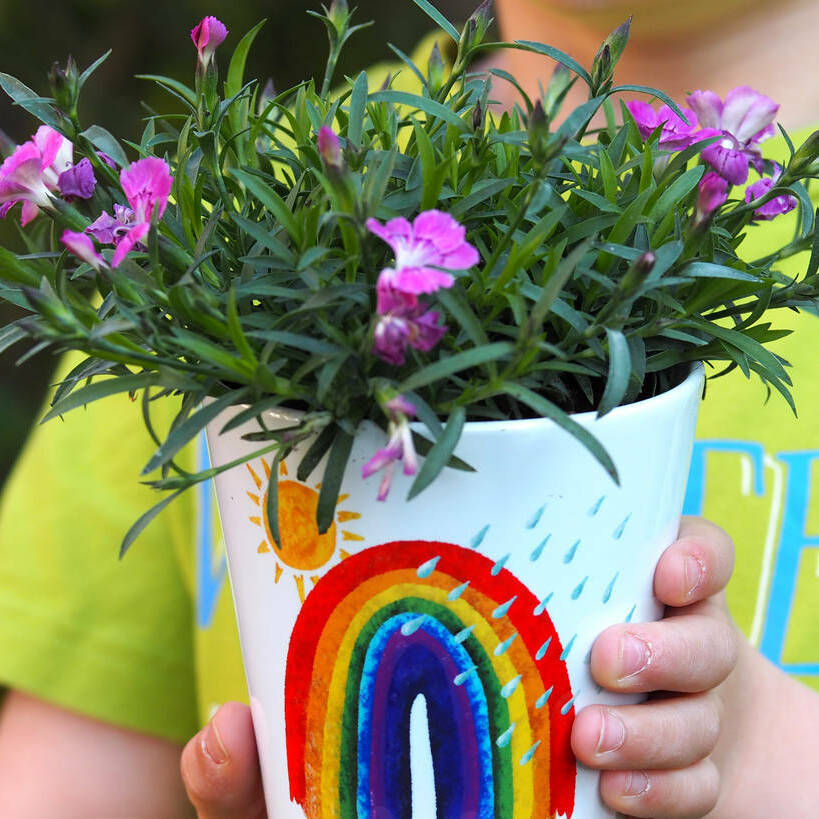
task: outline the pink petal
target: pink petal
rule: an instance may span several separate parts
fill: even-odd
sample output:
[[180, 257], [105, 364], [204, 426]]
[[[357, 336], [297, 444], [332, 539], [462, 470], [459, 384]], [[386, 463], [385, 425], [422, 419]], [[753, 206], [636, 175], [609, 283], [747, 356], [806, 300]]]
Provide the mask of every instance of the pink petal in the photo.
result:
[[58, 176], [72, 164], [73, 152], [73, 144], [61, 134], [48, 126], [42, 125], [32, 138], [32, 142], [36, 145], [42, 156], [41, 169], [54, 168]]
[[366, 226], [369, 231], [380, 238], [392, 247], [396, 253], [401, 241], [408, 242], [412, 240], [413, 232], [412, 227], [408, 221], [401, 217], [397, 217], [382, 225], [378, 220], [371, 218], [367, 220]]
[[366, 464], [362, 467], [362, 477], [366, 479], [373, 474], [401, 457], [402, 451], [400, 445], [396, 442], [391, 440], [386, 447], [379, 449]]
[[385, 406], [389, 411], [391, 413], [401, 413], [410, 417], [414, 417], [416, 412], [416, 407], [402, 395], [399, 395], [386, 402]]
[[757, 92], [747, 86], [741, 86], [731, 90], [726, 96], [722, 114], [722, 128], [732, 134], [739, 142], [745, 142], [753, 137], [757, 133], [771, 125], [779, 109], [779, 105], [768, 97]]
[[704, 128], [722, 129], [722, 123], [723, 104], [718, 95], [711, 91], [705, 91], [697, 90], [687, 97], [687, 101], [696, 114], [700, 125]]
[[20, 222], [22, 227], [24, 227], [38, 215], [39, 211], [38, 205], [31, 201], [24, 200], [22, 205], [21, 218]]
[[718, 142], [705, 148], [701, 155], [704, 161], [710, 165], [718, 174], [734, 185], [742, 184], [747, 180], [749, 163], [748, 156], [742, 151], [726, 147]]
[[223, 23], [213, 16], [205, 16], [200, 22], [191, 32], [191, 37], [198, 51], [201, 53], [206, 50], [210, 54], [224, 41], [228, 33], [228, 31]]
[[476, 248], [468, 243], [464, 242], [451, 252], [447, 253], [442, 261], [440, 266], [450, 270], [466, 270], [478, 264], [480, 257]]
[[418, 305], [418, 300], [416, 295], [395, 289], [393, 283], [396, 271], [386, 267], [379, 276], [377, 284], [377, 311], [381, 316], [390, 313], [401, 315], [406, 315], [413, 311]]
[[75, 255], [83, 261], [87, 263], [97, 270], [107, 265], [103, 257], [97, 252], [93, 242], [85, 233], [80, 233], [68, 230], [65, 230], [61, 237], [61, 242]]
[[0, 167], [0, 181], [15, 174], [20, 166], [27, 162], [36, 161], [37, 165], [37, 170], [41, 172], [41, 154], [38, 148], [33, 142], [29, 141], [18, 147], [10, 156], [5, 159]]
[[634, 119], [642, 138], [647, 139], [650, 135], [659, 125], [659, 120], [656, 112], [652, 106], [644, 101], [638, 100], [626, 102], [626, 106]]
[[432, 293], [441, 288], [450, 288], [454, 282], [454, 277], [448, 273], [430, 268], [406, 267], [396, 271], [392, 279], [393, 287], [397, 290], [410, 294], [417, 294]]
[[415, 349], [426, 352], [432, 349], [441, 339], [445, 334], [447, 330], [446, 326], [438, 324], [439, 314], [435, 311], [428, 311], [411, 323], [409, 339], [409, 345]]
[[150, 227], [150, 223], [144, 222], [137, 225], [125, 234], [117, 246], [111, 262], [111, 267], [115, 268], [118, 267], [125, 257], [135, 246], [139, 242], [148, 234]]
[[413, 224], [414, 237], [416, 242], [420, 239], [425, 239], [433, 243], [436, 249], [442, 253], [446, 253], [463, 243], [465, 236], [465, 229], [449, 214], [436, 210], [428, 210], [418, 215]]
[[120, 173], [120, 182], [131, 207], [135, 212], [137, 222], [150, 221], [155, 205], [158, 218], [163, 215], [174, 179], [166, 162], [156, 157], [147, 157], [133, 163]]
[[373, 353], [386, 362], [395, 366], [402, 366], [405, 362], [405, 355], [411, 330], [408, 322], [405, 318], [389, 315], [380, 318], [375, 328], [374, 335]]

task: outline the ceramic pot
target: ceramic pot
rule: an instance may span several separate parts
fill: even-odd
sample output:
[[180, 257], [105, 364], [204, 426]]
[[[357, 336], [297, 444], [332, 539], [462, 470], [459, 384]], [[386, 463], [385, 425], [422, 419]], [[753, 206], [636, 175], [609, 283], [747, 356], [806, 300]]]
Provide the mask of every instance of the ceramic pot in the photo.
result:
[[[362, 481], [360, 468], [384, 442], [383, 431], [364, 424], [356, 438], [332, 527], [320, 537], [314, 524], [321, 464], [306, 484], [295, 478], [300, 451], [283, 463], [278, 473], [281, 544], [275, 544], [264, 516], [270, 461], [258, 459], [217, 477], [216, 485], [269, 813], [279, 819], [346, 817], [381, 819], [503, 819], [563, 816], [592, 819], [614, 816], [599, 800], [597, 774], [577, 765], [568, 744], [574, 714], [588, 703], [625, 701], [598, 688], [589, 675], [589, 652], [596, 635], [613, 623], [656, 619], [662, 612], [652, 594], [653, 569], [662, 551], [675, 538], [681, 512], [703, 375], [697, 367], [680, 385], [661, 395], [615, 410], [600, 420], [592, 412], [573, 416], [600, 439], [616, 463], [621, 481], [619, 488], [578, 442], [547, 419], [467, 423], [456, 453], [478, 471], [445, 470], [431, 488], [407, 503], [410, 479], [397, 474], [387, 501], [376, 502], [378, 476]], [[225, 463], [250, 446], [240, 435], [254, 426], [218, 435], [230, 411], [208, 431], [213, 463]], [[267, 425], [292, 425], [293, 414], [270, 412]]]

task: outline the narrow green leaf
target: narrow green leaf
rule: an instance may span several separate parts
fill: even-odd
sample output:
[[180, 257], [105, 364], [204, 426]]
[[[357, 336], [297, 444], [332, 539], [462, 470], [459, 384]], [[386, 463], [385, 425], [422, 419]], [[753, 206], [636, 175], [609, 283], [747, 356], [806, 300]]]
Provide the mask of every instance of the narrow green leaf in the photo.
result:
[[587, 70], [579, 63], [574, 59], [564, 52], [552, 46], [534, 41], [519, 40], [515, 41], [514, 45], [522, 50], [533, 52], [547, 56], [568, 68], [582, 78], [587, 84], [591, 85], [591, 77]]
[[265, 208], [271, 212], [279, 223], [297, 244], [301, 234], [301, 230], [293, 214], [284, 201], [273, 189], [258, 176], [238, 168], [230, 168], [229, 173], [242, 183], [247, 189]]
[[592, 240], [588, 239], [577, 247], [566, 257], [561, 260], [543, 287], [540, 297], [532, 308], [528, 322], [524, 325], [526, 334], [530, 336], [537, 335], [540, 331], [541, 326], [552, 305], [574, 273], [578, 265], [592, 245]]
[[184, 486], [170, 494], [164, 498], [142, 515], [139, 518], [130, 528], [124, 537], [120, 545], [119, 558], [122, 559], [130, 548], [133, 543], [142, 532], [164, 509], [190, 486]]
[[460, 42], [460, 34], [451, 22], [427, 0], [414, 0], [412, 1], [428, 15], [436, 24], [440, 28], [450, 36], [454, 40], [456, 44]]
[[438, 300], [448, 312], [453, 317], [476, 346], [484, 345], [489, 343], [486, 333], [482, 324], [475, 314], [470, 305], [459, 290], [449, 290], [443, 289], [437, 292]]
[[353, 436], [336, 426], [336, 436], [330, 451], [321, 486], [317, 509], [317, 525], [320, 534], [324, 534], [333, 523], [336, 506], [345, 471], [354, 440]]
[[454, 126], [460, 131], [466, 131], [469, 126], [449, 107], [434, 100], [406, 92], [391, 90], [373, 92], [369, 97], [369, 102], [385, 102], [407, 106], [413, 109], [422, 111], [431, 117], [443, 120]]
[[158, 376], [154, 373], [150, 372], [96, 381], [87, 386], [73, 391], [64, 398], [54, 403], [41, 422], [42, 423], [78, 407], [83, 406], [105, 397], [125, 392], [132, 392], [156, 384]]
[[129, 162], [127, 156], [118, 141], [111, 133], [101, 126], [92, 125], [80, 134], [82, 136], [88, 139], [94, 146], [108, 155], [122, 168], [128, 167]]
[[462, 433], [466, 418], [464, 407], [458, 406], [450, 414], [443, 432], [427, 455], [408, 493], [407, 500], [411, 500], [429, 486], [446, 466], [453, 454]]
[[26, 110], [46, 125], [59, 130], [59, 122], [52, 106], [30, 88], [14, 77], [0, 71], [0, 86], [15, 103]]
[[314, 470], [325, 455], [335, 440], [337, 429], [334, 423], [330, 423], [317, 435], [302, 458], [297, 469], [297, 476], [298, 480], [303, 482], [307, 481]]
[[206, 403], [197, 411], [169, 433], [164, 442], [157, 450], [142, 470], [141, 475], [147, 475], [169, 461], [190, 441], [227, 407], [241, 402], [250, 391], [246, 388], [242, 388], [237, 390], [233, 390], [218, 398]]
[[339, 346], [320, 339], [287, 331], [260, 330], [258, 331], [250, 331], [246, 334], [251, 337], [273, 342], [319, 355], [336, 355], [346, 352]]
[[514, 179], [497, 179], [493, 180], [485, 180], [475, 185], [471, 193], [457, 202], [449, 209], [452, 216], [457, 219], [462, 219], [477, 205], [486, 200], [505, 190], [517, 181]]
[[195, 108], [196, 104], [196, 95], [189, 87], [174, 79], [159, 75], [149, 74], [138, 74], [135, 78], [152, 81], [174, 92], [193, 107]]
[[265, 506], [267, 521], [274, 544], [277, 549], [281, 549], [281, 542], [279, 514], [279, 494], [278, 490], [279, 476], [279, 467], [282, 456], [282, 450], [279, 449], [272, 460], [270, 474], [268, 481], [268, 486], [265, 495]]
[[[542, 417], [550, 419], [578, 440], [603, 467], [615, 483], [619, 486], [619, 477], [615, 464], [606, 450], [594, 435], [551, 402], [524, 386], [514, 383], [505, 383], [504, 391], [524, 404], [528, 406]], [[559, 468], [559, 464], [554, 464], [553, 468]]]
[[734, 280], [752, 282], [758, 284], [760, 283], [760, 277], [723, 265], [705, 262], [694, 262], [685, 266], [679, 271], [680, 275], [695, 278], [710, 278]]
[[667, 105], [687, 124], [689, 124], [683, 112], [674, 100], [665, 93], [657, 89], [640, 85], [622, 85], [611, 89], [611, 94], [627, 91], [642, 93], [647, 94], [660, 100]]
[[247, 57], [252, 44], [260, 29], [265, 24], [266, 20], [262, 20], [243, 36], [236, 48], [230, 60], [225, 87], [225, 97], [232, 97], [240, 92], [243, 86], [244, 74]]
[[350, 99], [349, 112], [349, 121], [347, 133], [347, 138], [356, 150], [361, 147], [361, 141], [363, 125], [366, 109], [368, 90], [368, 80], [366, 72], [361, 71], [355, 82]]
[[105, 61], [112, 53], [112, 49], [109, 49], [80, 74], [77, 85], [78, 91], [81, 90], [88, 79]]
[[399, 386], [398, 391], [402, 393], [419, 388], [433, 382], [469, 368], [479, 366], [490, 361], [495, 361], [511, 353], [515, 346], [508, 342], [497, 342], [471, 349], [437, 361], [412, 374]]
[[622, 331], [606, 328], [609, 351], [609, 359], [608, 374], [605, 388], [598, 407], [598, 417], [604, 416], [622, 402], [628, 388], [631, 372], [631, 359], [628, 341]]

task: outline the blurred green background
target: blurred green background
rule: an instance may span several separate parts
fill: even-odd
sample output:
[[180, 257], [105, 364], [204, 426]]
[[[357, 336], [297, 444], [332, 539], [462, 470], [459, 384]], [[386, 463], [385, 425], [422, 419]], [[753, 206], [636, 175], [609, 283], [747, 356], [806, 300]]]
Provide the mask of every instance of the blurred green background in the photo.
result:
[[[113, 53], [84, 89], [80, 113], [83, 124], [98, 123], [119, 136], [138, 140], [142, 130], [140, 100], [165, 111], [169, 102], [152, 85], [133, 76], [142, 73], [164, 74], [191, 83], [196, 53], [189, 36], [190, 29], [205, 15], [216, 15], [231, 31], [223, 51], [230, 53], [244, 33], [264, 16], [268, 21], [257, 38], [248, 63], [247, 77], [272, 78], [276, 87], [283, 90], [308, 75], [321, 75], [326, 55], [326, 40], [323, 25], [304, 11], [319, 8], [318, 2], [287, 0], [263, 3], [240, 0], [176, 0], [172, 2], [137, 3], [105, 0], [0, 0], [0, 70], [18, 78], [41, 94], [48, 95], [47, 72], [54, 60], [63, 64], [70, 53], [83, 69], [111, 47]], [[55, 360], [48, 352], [35, 357], [20, 369], [14, 363], [25, 350], [19, 344], [0, 357], [0, 486], [4, 480], [37, 415]], [[357, 22], [378, 18], [377, 24], [355, 34], [339, 67], [342, 73], [351, 74], [377, 61], [394, 59], [388, 41], [408, 52], [433, 25], [410, 0], [350, 0], [350, 5], [358, 7]], [[0, 130], [15, 143], [25, 141], [38, 126], [33, 118], [15, 106], [0, 91]], [[438, 0], [437, 6], [455, 21], [464, 21], [479, 0]], [[17, 247], [18, 235], [11, 218], [0, 224], [0, 243]], [[0, 325], [14, 317], [8, 308], [0, 306]]]

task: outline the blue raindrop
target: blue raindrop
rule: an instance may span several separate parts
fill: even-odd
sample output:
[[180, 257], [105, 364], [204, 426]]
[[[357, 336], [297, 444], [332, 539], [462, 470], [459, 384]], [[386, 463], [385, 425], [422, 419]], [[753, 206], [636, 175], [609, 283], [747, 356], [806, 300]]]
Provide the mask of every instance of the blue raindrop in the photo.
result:
[[539, 709], [546, 705], [553, 691], [554, 687], [555, 686], [551, 686], [535, 703], [537, 709]]
[[589, 576], [586, 576], [574, 589], [571, 594], [571, 600], [577, 600], [582, 593], [586, 583], [588, 582]]
[[611, 597], [615, 583], [619, 576], [619, 571], [615, 573], [612, 579], [607, 586], [604, 593], [602, 600], [603, 604], [608, 603]]
[[456, 686], [460, 686], [472, 675], [476, 673], [477, 667], [473, 665], [471, 667], [460, 673], [454, 678], [454, 682]]
[[517, 676], [507, 683], [501, 688], [501, 694], [503, 698], [508, 699], [514, 692], [517, 688], [522, 678], [521, 674]]
[[454, 635], [453, 639], [458, 643], [463, 643], [472, 633], [475, 628], [475, 624], [469, 626], [464, 628]]
[[436, 556], [419, 566], [417, 570], [417, 576], [420, 578], [427, 578], [433, 573], [437, 565], [440, 560], [440, 556]]
[[497, 576], [501, 572], [511, 555], [510, 554], [506, 554], [497, 561], [494, 565], [491, 570], [491, 576]]
[[549, 648], [552, 641], [551, 635], [541, 646], [536, 653], [535, 657], [536, 661], [541, 660], [545, 655]]
[[595, 516], [599, 511], [601, 506], [605, 499], [605, 496], [601, 496], [593, 505], [588, 511], [588, 515], [591, 517]]
[[629, 513], [624, 519], [616, 528], [613, 533], [613, 537], [619, 540], [622, 536], [631, 516]]
[[544, 504], [538, 509], [526, 524], [526, 529], [534, 529], [538, 524], [544, 511], [545, 511], [546, 505]]
[[538, 560], [542, 554], [545, 547], [551, 536], [549, 533], [535, 548], [532, 552], [530, 556], [530, 560], [534, 562]]
[[517, 597], [517, 594], [495, 609], [492, 614], [493, 618], [498, 619], [504, 617], [508, 612]]
[[572, 698], [561, 707], [561, 714], [565, 716], [572, 708], [574, 704], [577, 694], [575, 694]]
[[530, 762], [534, 756], [535, 752], [541, 743], [541, 741], [539, 740], [533, 744], [531, 748], [527, 750], [520, 760], [520, 766], [524, 766]]
[[496, 745], [500, 748], [506, 747], [511, 740], [516, 724], [517, 723], [512, 723], [508, 729], [502, 734], [498, 737], [496, 741]]
[[574, 542], [565, 555], [563, 559], [563, 563], [566, 564], [570, 563], [574, 558], [581, 541], [579, 539]]
[[514, 641], [518, 635], [516, 631], [513, 635], [498, 645], [494, 650], [494, 655], [499, 656], [503, 655], [511, 646]]
[[490, 524], [487, 524], [474, 536], [470, 542], [470, 547], [474, 549], [478, 549], [482, 543], [486, 535], [490, 528]]
[[423, 624], [426, 619], [426, 615], [422, 614], [402, 624], [401, 629], [401, 633], [405, 636], [410, 636], [416, 632]]
[[636, 609], [636, 605], [634, 605], [629, 612], [624, 622], [626, 623], [630, 623], [634, 615]]
[[533, 616], [540, 616], [545, 612], [548, 605], [553, 596], [553, 592], [550, 592], [535, 608], [533, 611]]
[[448, 601], [454, 601], [458, 599], [465, 591], [469, 585], [470, 581], [466, 581], [449, 592], [448, 597]]
[[560, 656], [560, 660], [564, 661], [567, 659], [575, 641], [577, 636], [576, 634], [571, 637], [568, 643], [563, 650]]

